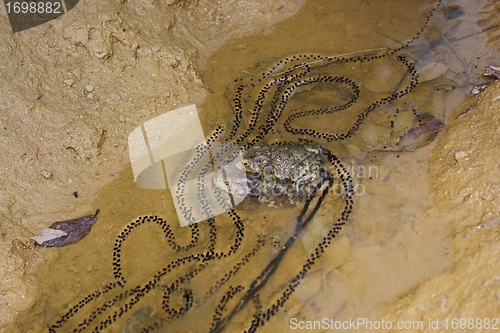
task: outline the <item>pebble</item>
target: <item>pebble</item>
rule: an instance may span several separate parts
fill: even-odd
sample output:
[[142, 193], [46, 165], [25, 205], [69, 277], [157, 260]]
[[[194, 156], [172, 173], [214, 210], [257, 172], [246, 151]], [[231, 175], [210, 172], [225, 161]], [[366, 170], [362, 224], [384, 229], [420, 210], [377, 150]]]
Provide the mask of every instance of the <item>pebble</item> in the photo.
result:
[[115, 92], [114, 95], [118, 101], [122, 102], [122, 98], [119, 92]]
[[86, 85], [84, 89], [85, 89], [85, 91], [90, 93], [91, 92], [94, 90], [94, 86], [92, 85]]
[[469, 152], [465, 151], [457, 151], [454, 157], [457, 162], [461, 162], [465, 160], [466, 162], [469, 158]]
[[79, 78], [81, 74], [81, 70], [79, 68], [75, 68], [71, 73], [76, 77]]
[[49, 179], [52, 178], [52, 174], [51, 172], [47, 170], [43, 170], [41, 173], [41, 174], [45, 179]]
[[473, 88], [471, 92], [472, 95], [477, 95], [481, 93], [483, 91], [488, 87], [488, 85], [487, 83], [483, 83], [483, 84], [478, 85]]
[[74, 80], [72, 79], [68, 79], [63, 81], [66, 85], [70, 87], [74, 84]]

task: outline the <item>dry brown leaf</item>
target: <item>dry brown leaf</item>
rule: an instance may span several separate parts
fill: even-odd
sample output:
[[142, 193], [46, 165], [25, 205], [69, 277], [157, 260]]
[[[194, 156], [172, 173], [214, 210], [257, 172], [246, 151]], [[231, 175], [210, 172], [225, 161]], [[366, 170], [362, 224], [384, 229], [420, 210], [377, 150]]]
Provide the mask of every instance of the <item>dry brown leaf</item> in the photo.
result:
[[485, 73], [482, 75], [486, 76], [491, 77], [495, 79], [499, 79], [500, 77], [500, 67], [499, 67], [490, 66], [485, 69]]
[[449, 66], [445, 64], [441, 63], [434, 62], [430, 62], [420, 69], [420, 71], [419, 82], [423, 82], [432, 80], [442, 75], [448, 70]]

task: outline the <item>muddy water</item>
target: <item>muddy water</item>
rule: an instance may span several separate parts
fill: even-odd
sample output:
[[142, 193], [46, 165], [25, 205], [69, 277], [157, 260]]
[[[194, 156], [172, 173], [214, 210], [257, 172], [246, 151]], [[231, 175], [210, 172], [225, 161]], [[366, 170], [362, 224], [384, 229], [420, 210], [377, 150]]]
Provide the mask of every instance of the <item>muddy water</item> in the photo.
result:
[[[325, 318], [341, 321], [359, 318], [373, 319], [382, 305], [444, 269], [454, 257], [448, 242], [447, 221], [441, 219], [428, 196], [427, 160], [432, 144], [412, 152], [397, 152], [396, 139], [426, 116], [445, 121], [463, 111], [468, 101], [466, 96], [474, 84], [481, 82], [479, 69], [489, 62], [488, 33], [478, 33], [488, 25], [480, 25], [482, 5], [476, 2], [471, 9], [463, 2], [446, 2], [436, 10], [426, 26], [429, 11], [437, 5], [435, 1], [400, 1], [370, 2], [361, 1], [310, 1], [292, 18], [249, 38], [233, 40], [211, 56], [206, 63], [203, 76], [210, 94], [199, 109], [207, 133], [220, 123], [231, 129], [234, 117], [231, 102], [238, 85], [243, 85], [242, 94], [244, 113], [258, 96], [259, 83], [250, 84], [279, 61], [296, 56], [313, 55], [317, 57], [346, 55], [347, 60], [324, 65], [309, 60], [312, 75], [345, 77], [358, 85], [360, 92], [353, 106], [336, 112], [295, 119], [293, 126], [327, 134], [350, 133], [343, 140], [327, 141], [315, 136], [293, 135], [285, 130], [281, 118], [262, 141], [268, 143], [308, 139], [322, 144], [340, 159], [355, 182], [354, 204], [347, 223], [320, 256], [313, 255], [344, 207], [346, 196], [330, 191], [311, 221], [286, 252], [282, 251], [293, 233], [301, 207], [277, 209], [262, 207], [252, 211], [239, 211], [187, 229], [178, 226], [170, 194], [164, 191], [139, 189], [134, 183], [130, 168], [125, 170], [97, 194], [96, 207], [101, 209], [100, 222], [85, 240], [86, 247], [75, 245], [59, 251], [36, 278], [46, 282], [32, 313], [37, 320], [29, 324], [33, 332], [43, 331], [46, 324], [54, 325], [54, 332], [65, 332], [78, 327], [83, 331], [122, 332], [160, 331], [169, 332], [243, 331], [256, 328], [261, 332], [288, 331], [297, 321], [319, 321]], [[284, 109], [291, 114], [324, 107], [343, 105], [353, 94], [343, 82], [310, 85], [297, 92]], [[356, 130], [349, 132], [356, 120], [375, 102], [409, 86], [409, 93], [370, 110]], [[404, 54], [422, 76], [416, 86], [406, 65], [397, 56]], [[265, 280], [261, 274], [280, 253], [284, 255], [274, 272]], [[227, 257], [213, 259], [207, 251], [217, 236], [214, 253], [226, 253]], [[459, 4], [464, 13], [455, 19], [448, 8]], [[339, 170], [331, 166], [336, 184], [342, 184]], [[305, 265], [309, 265], [297, 284], [290, 285]], [[253, 294], [246, 293], [262, 280], [267, 282]], [[413, 43], [407, 44], [424, 26], [424, 30]], [[386, 48], [396, 49], [408, 45], [388, 56]], [[248, 116], [241, 126], [249, 126]]]

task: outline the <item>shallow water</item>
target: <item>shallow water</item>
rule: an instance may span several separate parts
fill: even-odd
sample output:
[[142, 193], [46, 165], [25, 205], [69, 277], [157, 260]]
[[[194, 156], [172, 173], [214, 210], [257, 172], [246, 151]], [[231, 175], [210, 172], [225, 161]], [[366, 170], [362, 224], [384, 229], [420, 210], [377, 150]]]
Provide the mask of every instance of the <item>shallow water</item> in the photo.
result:
[[[59, 252], [59, 258], [42, 266], [37, 277], [45, 288], [32, 312], [39, 320], [30, 324], [33, 331], [44, 331], [47, 323], [56, 332], [78, 331], [135, 332], [280, 331], [290, 330], [293, 321], [316, 321], [328, 318], [340, 321], [359, 318], [374, 319], [380, 306], [445, 268], [453, 258], [447, 239], [447, 225], [438, 219], [428, 195], [427, 156], [433, 144], [411, 152], [382, 152], [395, 147], [395, 140], [405, 131], [417, 125], [419, 117], [430, 116], [444, 121], [457, 115], [468, 102], [467, 95], [474, 84], [481, 83], [480, 72], [494, 57], [490, 33], [481, 31], [494, 25], [483, 22], [489, 13], [480, 14], [486, 2], [477, 2], [469, 8], [466, 2], [446, 2], [437, 7], [435, 1], [370, 1], [310, 1], [293, 17], [260, 34], [232, 41], [211, 56], [205, 66], [203, 77], [211, 94], [199, 108], [207, 134], [223, 121], [228, 129], [232, 127], [235, 111], [230, 105], [238, 85], [242, 85], [243, 125], [251, 127], [246, 111], [256, 99], [260, 87], [275, 76], [267, 76], [263, 83], [257, 80], [281, 60], [295, 65], [292, 56], [313, 55], [320, 58], [304, 60], [312, 67], [307, 77], [344, 76], [358, 85], [360, 94], [351, 107], [330, 113], [296, 118], [290, 122], [295, 127], [328, 134], [349, 133], [341, 140], [326, 141], [315, 135], [292, 135], [282, 127], [288, 116], [309, 110], [342, 106], [353, 97], [352, 89], [344, 82], [307, 84], [288, 101], [281, 117], [262, 141], [268, 143], [306, 139], [318, 142], [338, 157], [355, 183], [354, 205], [346, 224], [320, 255], [315, 253], [350, 198], [330, 191], [309, 224], [290, 242], [302, 207], [275, 209], [265, 207], [218, 217], [214, 223], [203, 222], [192, 228], [179, 228], [169, 192], [139, 189], [134, 183], [131, 170], [127, 169], [98, 193], [96, 207], [101, 209], [98, 223], [86, 239], [91, 248], [74, 245]], [[454, 4], [462, 6], [464, 15], [446, 20], [443, 13]], [[416, 68], [422, 79], [416, 85], [409, 72], [410, 66], [400, 59], [403, 54]], [[371, 106], [406, 87], [409, 93], [388, 102]], [[347, 184], [340, 180], [342, 169], [331, 166], [336, 184]], [[157, 216], [161, 219], [134, 226], [133, 221], [145, 221], [143, 216]], [[271, 275], [261, 275], [275, 258], [279, 258]], [[345, 57], [345, 61], [313, 62], [324, 57]], [[208, 250], [213, 245], [213, 253], [226, 253], [227, 257], [213, 258]], [[261, 114], [272, 111], [272, 102], [265, 102]], [[359, 128], [352, 129], [360, 114], [365, 114]], [[399, 50], [422, 29], [418, 39]], [[257, 135], [252, 129], [248, 140], [242, 140], [241, 146]], [[272, 73], [278, 75], [287, 68], [286, 64]], [[387, 47], [398, 51], [388, 55]], [[428, 12], [436, 8], [428, 21]]]

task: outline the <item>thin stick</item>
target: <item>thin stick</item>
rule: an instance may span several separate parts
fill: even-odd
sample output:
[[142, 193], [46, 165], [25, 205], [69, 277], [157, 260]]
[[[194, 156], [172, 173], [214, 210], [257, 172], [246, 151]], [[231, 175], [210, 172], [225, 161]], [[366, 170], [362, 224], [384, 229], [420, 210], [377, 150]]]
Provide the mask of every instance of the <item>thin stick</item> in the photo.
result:
[[441, 33], [440, 31], [436, 29], [436, 30], [440, 36], [445, 42], [447, 45], [451, 50], [456, 57], [460, 60], [466, 70], [467, 67], [467, 65], [465, 62], [458, 54], [451, 44], [449, 42], [446, 37], [442, 34]]
[[14, 184], [28, 191], [29, 191], [29, 189], [21, 185], [16, 182], [13, 182], [13, 184]]

